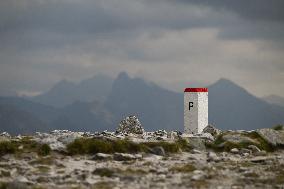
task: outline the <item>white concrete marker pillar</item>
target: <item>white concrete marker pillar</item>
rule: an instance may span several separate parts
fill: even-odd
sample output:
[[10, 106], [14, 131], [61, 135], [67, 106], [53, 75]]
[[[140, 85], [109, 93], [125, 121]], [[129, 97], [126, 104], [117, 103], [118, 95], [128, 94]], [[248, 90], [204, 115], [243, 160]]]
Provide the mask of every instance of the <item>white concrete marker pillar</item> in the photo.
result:
[[186, 134], [190, 134], [201, 133], [203, 130], [208, 124], [208, 89], [206, 88], [186, 88], [184, 91], [184, 131]]

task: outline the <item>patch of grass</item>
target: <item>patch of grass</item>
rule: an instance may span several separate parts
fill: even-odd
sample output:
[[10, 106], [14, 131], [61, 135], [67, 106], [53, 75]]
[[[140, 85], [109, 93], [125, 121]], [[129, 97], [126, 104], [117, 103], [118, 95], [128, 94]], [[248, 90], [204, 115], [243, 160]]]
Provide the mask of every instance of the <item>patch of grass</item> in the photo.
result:
[[145, 151], [145, 147], [143, 145], [128, 141], [129, 140], [118, 140], [113, 143], [113, 148], [114, 152], [127, 153], [135, 153]]
[[208, 188], [208, 182], [204, 179], [202, 180], [197, 180], [192, 182], [193, 188]]
[[189, 173], [194, 171], [195, 169], [196, 171], [196, 167], [194, 165], [190, 164], [186, 164], [184, 165], [174, 166], [169, 169], [170, 171], [174, 172]]
[[51, 157], [39, 157], [38, 159], [34, 160], [33, 160], [30, 162], [28, 163], [32, 165], [38, 164], [47, 165], [52, 165], [54, 163], [54, 159]]
[[17, 150], [17, 145], [13, 143], [10, 141], [2, 141], [4, 142], [0, 142], [0, 155], [11, 154], [15, 153]]
[[114, 188], [114, 184], [111, 182], [106, 182], [103, 181], [95, 183], [92, 187], [92, 189], [110, 189]]
[[47, 166], [39, 165], [41, 166], [37, 166], [37, 170], [42, 173], [46, 173], [49, 172], [50, 168]]
[[284, 170], [280, 170], [277, 174], [275, 178], [275, 182], [278, 184], [284, 184]]
[[73, 142], [67, 145], [67, 151], [71, 154], [89, 154], [100, 153], [111, 153], [113, 152], [113, 148], [111, 142], [109, 141], [96, 139], [92, 139], [80, 138], [78, 139], [77, 139]]
[[253, 172], [249, 172], [244, 174], [245, 177], [249, 177], [258, 178], [259, 176], [257, 173]]
[[275, 148], [271, 145], [265, 140], [256, 132], [254, 131], [255, 132], [248, 133], [247, 136], [257, 141], [259, 143], [253, 144], [256, 145], [259, 149], [264, 150], [268, 152], [272, 152], [275, 151]]
[[6, 183], [0, 183], [0, 189], [7, 189], [8, 188], [8, 184]]
[[18, 154], [34, 152], [39, 154], [38, 155], [44, 156], [49, 155], [51, 151], [50, 147], [46, 144], [40, 144], [29, 137], [24, 137], [20, 140], [18, 140], [4, 141], [0, 142], [0, 155], [11, 154]]
[[145, 170], [141, 169], [136, 169], [128, 168], [124, 171], [121, 170], [121, 172], [120, 170], [121, 174], [128, 175], [143, 175], [147, 173]]
[[114, 170], [113, 170], [106, 168], [98, 168], [96, 169], [92, 172], [92, 173], [96, 175], [98, 175], [102, 177], [112, 177], [114, 173]]
[[33, 186], [32, 189], [44, 189], [44, 187], [38, 186]]
[[159, 146], [163, 147], [166, 153], [176, 153], [180, 151], [181, 150], [189, 150], [190, 146], [187, 142], [183, 140], [179, 140], [175, 142], [167, 142], [163, 141], [159, 142], [151, 142], [135, 143], [131, 141], [127, 140], [117, 140], [111, 141], [102, 139], [88, 138], [80, 138], [78, 139], [77, 139], [73, 142], [67, 145], [67, 149], [68, 153], [72, 155], [79, 154], [87, 154], [102, 153], [106, 153], [108, 154], [117, 152], [124, 153], [133, 153], [146, 152], [150, 152], [150, 149]]
[[255, 142], [246, 141], [237, 143], [226, 141], [223, 138], [224, 134], [219, 135], [215, 140], [215, 141], [208, 143], [205, 144], [207, 148], [213, 149], [215, 151], [229, 151], [233, 148], [239, 148], [237, 149], [246, 148], [250, 145], [254, 145], [258, 147], [259, 149], [264, 150], [270, 152], [274, 151], [275, 149], [269, 144], [256, 132], [250, 132], [252, 133], [248, 133], [242, 134], [242, 135], [250, 138], [254, 140]]
[[280, 130], [284, 130], [284, 126], [279, 124], [275, 126], [271, 129], [273, 129], [279, 131]]
[[242, 161], [237, 164], [240, 165], [242, 167], [251, 167], [255, 165], [255, 164], [249, 161]]
[[141, 143], [141, 145], [143, 145], [149, 148], [152, 148], [160, 146], [161, 147], [166, 151], [164, 152], [171, 153], [175, 153], [179, 152], [180, 148], [178, 144], [177, 143], [173, 143], [161, 141], [159, 142], [149, 142]]
[[153, 162], [149, 161], [147, 161], [143, 163], [143, 166], [149, 166], [153, 165]]
[[38, 155], [42, 156], [46, 156], [50, 154], [51, 150], [50, 146], [47, 144], [43, 144], [39, 146], [37, 150]]
[[4, 170], [0, 171], [0, 177], [10, 177], [11, 175], [10, 171], [9, 171]]

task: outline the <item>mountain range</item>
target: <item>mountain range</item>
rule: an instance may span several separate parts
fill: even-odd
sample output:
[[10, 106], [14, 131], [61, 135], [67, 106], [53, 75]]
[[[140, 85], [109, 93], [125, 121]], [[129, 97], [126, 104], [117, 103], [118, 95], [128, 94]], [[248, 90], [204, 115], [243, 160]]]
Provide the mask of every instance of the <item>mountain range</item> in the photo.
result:
[[[12, 134], [22, 134], [31, 133], [37, 131], [46, 131], [54, 129], [66, 129], [80, 131], [91, 131], [114, 130], [121, 119], [132, 114], [137, 115], [146, 130], [155, 130], [159, 129], [174, 130], [183, 130], [183, 93], [174, 92], [163, 88], [153, 83], [144, 80], [140, 78], [130, 78], [127, 74], [123, 72], [115, 79], [100, 75], [83, 81], [77, 84], [65, 80], [58, 83], [48, 91], [40, 95], [31, 98], [9, 97], [0, 97], [0, 132], [6, 131]], [[284, 123], [284, 107], [274, 104], [269, 103], [262, 99], [255, 97], [243, 88], [226, 79], [222, 79], [209, 86], [209, 123], [221, 129], [244, 129], [248, 130], [267, 127], [271, 127], [275, 125]]]

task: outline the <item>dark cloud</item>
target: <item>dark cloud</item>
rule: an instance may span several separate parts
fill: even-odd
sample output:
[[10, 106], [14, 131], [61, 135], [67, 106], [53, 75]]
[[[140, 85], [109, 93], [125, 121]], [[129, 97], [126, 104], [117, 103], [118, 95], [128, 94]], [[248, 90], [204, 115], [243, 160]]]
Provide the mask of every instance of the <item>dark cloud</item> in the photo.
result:
[[284, 22], [284, 13], [283, 9], [284, 5], [284, 1], [282, 0], [235, 0], [231, 1], [229, 0], [177, 0], [180, 2], [187, 4], [193, 4], [211, 7], [219, 11], [225, 10], [226, 11], [231, 11], [235, 13], [244, 18], [253, 20], [268, 21]]
[[[190, 80], [196, 83], [210, 83], [221, 77], [226, 77], [245, 85], [256, 93], [264, 94], [271, 90], [267, 83], [273, 83], [275, 94], [281, 91], [283, 75], [284, 23], [284, 13], [282, 9], [284, 1], [280, 0], [184, 0], [171, 1], [159, 0], [121, 0], [117, 1], [107, 0], [49, 0], [9, 0], [0, 2], [0, 86], [2, 90], [13, 91], [40, 91], [45, 90], [57, 81], [63, 78], [78, 80], [91, 76], [97, 73], [103, 73], [114, 76], [121, 71], [127, 71], [133, 75], [138, 75], [157, 82], [170, 88], [174, 85], [180, 86]], [[273, 72], [273, 76], [268, 77], [267, 70]], [[261, 83], [255, 88], [258, 79]], [[187, 74], [189, 69], [192, 74]]]

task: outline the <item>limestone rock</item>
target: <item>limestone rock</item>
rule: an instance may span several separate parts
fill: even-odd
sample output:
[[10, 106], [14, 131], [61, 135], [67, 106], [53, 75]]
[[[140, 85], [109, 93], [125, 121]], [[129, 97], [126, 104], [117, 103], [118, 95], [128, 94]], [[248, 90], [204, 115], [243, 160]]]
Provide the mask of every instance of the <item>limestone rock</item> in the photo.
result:
[[232, 148], [230, 151], [231, 153], [238, 154], [239, 152], [240, 151], [236, 148]]
[[170, 139], [174, 139], [172, 140], [176, 139], [181, 138], [179, 137], [183, 134], [181, 132], [177, 131], [171, 131], [167, 133], [167, 138]]
[[210, 125], [206, 126], [203, 130], [202, 133], [209, 133], [213, 136], [217, 136], [217, 135], [221, 134], [221, 130], [220, 130], [216, 128], [212, 125]]
[[207, 157], [207, 161], [209, 162], [214, 161], [212, 162], [216, 162], [220, 161], [220, 158], [215, 154], [217, 153], [212, 152], [208, 152]]
[[120, 161], [129, 161], [139, 159], [143, 158], [142, 157], [141, 155], [137, 155], [122, 153], [115, 153], [113, 158], [115, 159], [113, 160]]
[[108, 154], [100, 153], [95, 154], [91, 159], [94, 160], [111, 160], [112, 159], [112, 155]]
[[166, 156], [166, 154], [164, 148], [160, 146], [157, 146], [155, 147], [150, 150], [153, 154], [161, 156]]
[[192, 148], [202, 151], [205, 151], [206, 150], [205, 143], [205, 139], [198, 137], [191, 137], [189, 138], [185, 138], [185, 140], [189, 143]]
[[118, 133], [130, 134], [128, 133], [136, 134], [143, 134], [144, 132], [144, 130], [140, 122], [136, 116], [132, 115], [127, 117], [120, 122], [118, 127], [116, 131]]
[[243, 135], [239, 133], [228, 133], [226, 134], [222, 137], [225, 141], [233, 143], [256, 143], [256, 141], [255, 141], [249, 137]]
[[193, 180], [201, 180], [205, 179], [206, 175], [204, 171], [198, 170], [197, 170], [193, 171], [192, 181]]
[[260, 136], [270, 144], [275, 147], [278, 146], [284, 146], [284, 133], [283, 131], [279, 131], [272, 129], [267, 128], [265, 129], [260, 129], [256, 131]]
[[249, 145], [247, 148], [251, 150], [252, 150], [253, 153], [260, 152], [261, 151], [257, 146], [253, 145]]
[[6, 132], [2, 132], [1, 134], [0, 132], [0, 136], [3, 137], [11, 138], [10, 134]]

